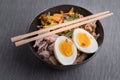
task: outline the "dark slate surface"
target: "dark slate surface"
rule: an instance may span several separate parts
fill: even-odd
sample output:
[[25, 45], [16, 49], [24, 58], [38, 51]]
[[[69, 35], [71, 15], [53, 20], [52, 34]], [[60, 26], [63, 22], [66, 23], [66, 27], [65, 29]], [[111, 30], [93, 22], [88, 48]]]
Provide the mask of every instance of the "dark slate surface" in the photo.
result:
[[[120, 0], [65, 0], [15, 0], [0, 0], [0, 80], [120, 80], [120, 60], [119, 62], [120, 56], [120, 6]], [[104, 27], [105, 35], [104, 43], [103, 44], [97, 55], [90, 61], [83, 65], [77, 68], [72, 70], [62, 71], [54, 70], [46, 67], [38, 61], [39, 60], [35, 57], [27, 46], [27, 45], [19, 47], [15, 47], [13, 43], [11, 43], [10, 38], [10, 37], [21, 34], [25, 33], [28, 29], [30, 24], [35, 16], [44, 9], [49, 8], [53, 6], [59, 5], [62, 4], [71, 4], [79, 6], [86, 8], [94, 13], [96, 12], [108, 10], [114, 12], [114, 16], [105, 19], [101, 21]]]

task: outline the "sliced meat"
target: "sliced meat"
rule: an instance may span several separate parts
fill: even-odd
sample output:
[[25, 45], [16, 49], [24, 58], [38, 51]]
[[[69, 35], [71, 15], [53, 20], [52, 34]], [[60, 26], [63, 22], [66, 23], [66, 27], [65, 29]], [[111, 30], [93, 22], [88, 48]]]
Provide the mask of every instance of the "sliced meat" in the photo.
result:
[[43, 41], [41, 42], [40, 43], [38, 47], [38, 50], [40, 50], [48, 43], [45, 41]]
[[40, 40], [36, 40], [34, 45], [32, 46], [35, 47], [39, 47], [39, 45], [43, 39], [38, 39]]
[[92, 22], [94, 23], [91, 23], [91, 26], [93, 30], [93, 32], [95, 32], [96, 26], [96, 22]]
[[41, 49], [44, 51], [45, 50], [47, 50], [48, 44], [47, 42]]
[[91, 22], [93, 23], [89, 23], [85, 24], [83, 28], [89, 32], [90, 33], [95, 32], [96, 26], [96, 22]]
[[48, 51], [50, 51], [51, 56], [54, 52], [53, 53], [54, 49], [54, 45], [55, 43], [54, 42], [48, 46]]
[[79, 50], [77, 50], [77, 56], [80, 56], [81, 54]]
[[56, 35], [49, 36], [44, 38], [44, 40], [45, 40], [49, 43], [51, 43], [55, 41], [57, 39], [58, 35], [54, 34]]
[[75, 64], [81, 63], [81, 62], [87, 58], [88, 54], [82, 53], [84, 54], [82, 54], [79, 56], [77, 58], [74, 63]]
[[54, 44], [56, 43], [53, 43], [49, 45], [48, 48], [49, 51], [53, 51], [54, 49]]
[[[36, 40], [34, 45], [32, 46], [34, 47], [38, 47], [42, 44], [40, 43], [44, 43], [42, 42], [43, 40], [43, 38], [41, 39]], [[39, 33], [38, 35], [40, 35], [44, 33], [48, 32], [50, 31], [46, 31], [46, 32]], [[42, 29], [41, 28], [41, 30], [42, 30]]]
[[91, 33], [94, 38], [96, 39], [97, 37], [96, 33], [94, 32], [92, 33]]
[[49, 59], [49, 60], [52, 64], [57, 65], [58, 63], [55, 57], [54, 56], [50, 56]]
[[49, 51], [43, 51], [39, 53], [39, 56], [43, 57], [44, 60], [45, 58], [45, 60], [49, 58], [50, 54]]
[[91, 25], [92, 24], [86, 24], [84, 28], [84, 29], [90, 33], [94, 32], [93, 31]]

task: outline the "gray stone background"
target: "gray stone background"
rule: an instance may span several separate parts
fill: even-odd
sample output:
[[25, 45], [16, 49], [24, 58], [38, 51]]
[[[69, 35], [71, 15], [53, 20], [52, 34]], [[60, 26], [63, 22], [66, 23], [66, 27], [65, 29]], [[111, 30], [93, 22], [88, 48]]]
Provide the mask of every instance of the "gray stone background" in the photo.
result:
[[[120, 0], [0, 0], [0, 80], [120, 80], [120, 60], [119, 62], [120, 56], [120, 30]], [[70, 4], [80, 6], [85, 8], [89, 10], [94, 13], [102, 11], [111, 10], [114, 14], [114, 15], [108, 18], [101, 20], [101, 22], [104, 27], [105, 36], [103, 45], [102, 46], [98, 53], [92, 60], [81, 66], [75, 69], [66, 71], [62, 71], [54, 70], [47, 68], [42, 64], [39, 63], [38, 59], [34, 56], [30, 50], [27, 45], [19, 47], [15, 47], [13, 43], [11, 43], [10, 38], [10, 37], [21, 34], [25, 33], [28, 29], [30, 24], [36, 15], [38, 15], [42, 10], [61, 4]]]

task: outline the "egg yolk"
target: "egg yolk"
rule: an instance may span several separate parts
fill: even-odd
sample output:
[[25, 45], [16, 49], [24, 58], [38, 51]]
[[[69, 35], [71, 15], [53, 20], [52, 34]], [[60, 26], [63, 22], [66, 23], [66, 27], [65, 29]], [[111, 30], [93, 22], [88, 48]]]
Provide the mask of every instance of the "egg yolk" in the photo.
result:
[[59, 49], [62, 54], [67, 57], [71, 56], [73, 54], [73, 50], [72, 43], [68, 42], [67, 38], [66, 40], [61, 41], [59, 45]]
[[90, 39], [86, 34], [81, 32], [82, 33], [78, 33], [77, 38], [78, 39], [76, 39], [78, 44], [83, 47], [88, 47], [90, 44]]

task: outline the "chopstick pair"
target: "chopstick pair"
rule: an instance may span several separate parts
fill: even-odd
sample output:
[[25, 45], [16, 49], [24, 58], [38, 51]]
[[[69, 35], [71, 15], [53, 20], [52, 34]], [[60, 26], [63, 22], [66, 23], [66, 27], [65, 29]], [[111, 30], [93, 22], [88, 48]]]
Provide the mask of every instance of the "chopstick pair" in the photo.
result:
[[[71, 21], [65, 23], [59, 24], [49, 28], [45, 29], [39, 30], [25, 34], [13, 37], [11, 39], [12, 42], [15, 42], [15, 45], [18, 46], [31, 42], [35, 40], [37, 40], [51, 35], [61, 32], [72, 29], [85, 24], [88, 23], [98, 20], [102, 19], [109, 16], [113, 15], [114, 14], [109, 11], [104, 11], [106, 12], [102, 12], [98, 13], [85, 17]], [[42, 34], [37, 36], [36, 36], [32, 38], [27, 39], [23, 39], [34, 35], [36, 35], [37, 34]], [[45, 33], [43, 34], [40, 33]], [[48, 32], [49, 31], [51, 32]]]

